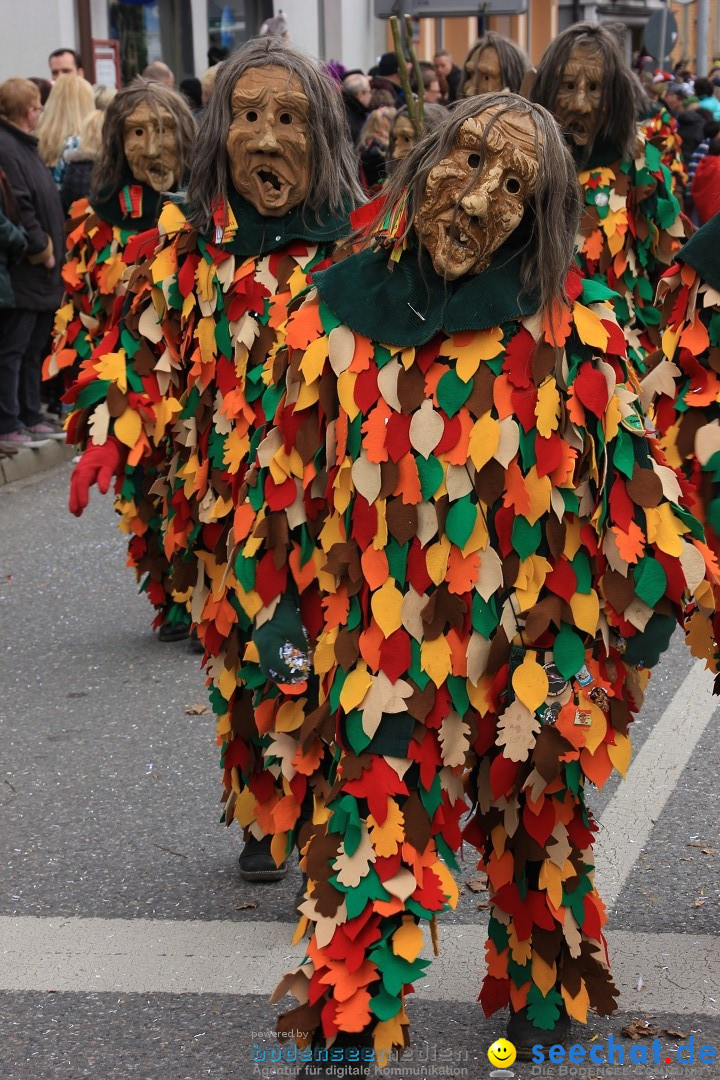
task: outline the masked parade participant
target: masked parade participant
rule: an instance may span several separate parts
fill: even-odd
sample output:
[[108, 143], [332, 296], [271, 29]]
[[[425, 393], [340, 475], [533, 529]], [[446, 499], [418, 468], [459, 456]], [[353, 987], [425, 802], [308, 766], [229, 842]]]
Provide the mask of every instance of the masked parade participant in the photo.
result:
[[106, 113], [100, 157], [94, 173], [91, 197], [74, 202], [69, 214], [67, 256], [62, 272], [66, 293], [56, 316], [53, 349], [45, 364], [46, 378], [63, 371], [73, 383], [66, 398], [75, 406], [68, 430], [68, 441], [88, 446], [73, 482], [72, 512], [80, 516], [88, 502], [87, 469], [91, 462], [105, 463], [100, 491], [107, 491], [112, 476], [118, 476], [115, 508], [121, 516], [121, 529], [130, 536], [128, 558], [157, 613], [154, 624], [161, 642], [188, 637], [189, 619], [185, 604], [173, 601], [168, 584], [168, 562], [164, 555], [157, 502], [151, 490], [164, 466], [165, 447], [139, 440], [143, 420], [137, 406], [145, 371], [140, 357], [120, 376], [117, 353], [105, 358], [99, 366], [90, 358], [110, 323], [115, 307], [121, 305], [127, 285], [127, 271], [137, 256], [139, 236], [156, 225], [165, 192], [176, 190], [185, 177], [196, 131], [192, 115], [183, 97], [161, 84], [138, 79], [115, 96]]
[[642, 393], [648, 404], [655, 404], [655, 419], [669, 464], [682, 472], [690, 483], [693, 497], [692, 511], [704, 522], [709, 545], [720, 561], [720, 276], [718, 258], [720, 247], [720, 218], [719, 214], [696, 233], [680, 251], [676, 263], [661, 279], [657, 299], [662, 313], [662, 349], [649, 359], [650, 370], [642, 384]]
[[[250, 580], [251, 561], [235, 557], [233, 544], [250, 509], [238, 502], [249, 454], [254, 451], [280, 395], [272, 374], [289, 302], [306, 288], [308, 277], [328, 260], [337, 242], [349, 232], [349, 212], [362, 200], [340, 100], [330, 79], [302, 53], [269, 36], [246, 44], [223, 64], [198, 139], [185, 204], [168, 203], [160, 217], [158, 249], [133, 274], [126, 314], [93, 355], [94, 379], [111, 378], [109, 396], [132, 369], [133, 357], [142, 357], [142, 397], [137, 404], [141, 421], [131, 453], [172, 441], [164, 483], [165, 551], [171, 563], [171, 585], [176, 596], [193, 595], [192, 612], [206, 655], [224, 771], [226, 824], [237, 818], [246, 835], [239, 866], [244, 879], [271, 881], [283, 876], [303, 806], [312, 805], [311, 782], [320, 783], [325, 749], [319, 737], [310, 751], [298, 753], [291, 770], [280, 753], [262, 756], [276, 738], [285, 750], [299, 735], [285, 718], [278, 734], [265, 725], [275, 687], [266, 692], [267, 672], [261, 667], [243, 601], [255, 586], [262, 598], [274, 590], [286, 570], [267, 561]], [[275, 664], [297, 695], [299, 728], [309, 665], [305, 640]], [[302, 613], [309, 628], [322, 621], [319, 605]], [[110, 434], [120, 460], [127, 456], [128, 442]]]
[[540, 62], [531, 97], [555, 114], [575, 157], [583, 200], [583, 211], [580, 223], [577, 260], [583, 275], [601, 286], [607, 285], [620, 296], [614, 302], [615, 314], [626, 335], [631, 363], [642, 374], [647, 354], [657, 348], [659, 313], [653, 302], [657, 282], [684, 240], [686, 226], [668, 168], [662, 163], [660, 150], [640, 136], [637, 125], [637, 84], [625, 60], [620, 37], [606, 25], [578, 23], [554, 38]]
[[[657, 459], [627, 374], [625, 339], [601, 288], [570, 270], [579, 211], [575, 166], [550, 113], [512, 94], [465, 100], [407, 156], [387, 183], [385, 207], [353, 254], [314, 277], [312, 292], [292, 309], [273, 376], [285, 389], [264, 439], [252, 448], [234, 531], [240, 600], [261, 654], [271, 634], [290, 651], [308, 631], [318, 687], [317, 709], [301, 709], [285, 685], [263, 703], [262, 729], [277, 732], [264, 753], [290, 776], [321, 731], [336, 747], [322, 800], [300, 838], [306, 886], [297, 937], [309, 932], [306, 961], [282, 981], [273, 999], [290, 992], [300, 1003], [278, 1020], [280, 1037], [309, 1033], [302, 1076], [365, 1076], [369, 1061], [409, 1042], [405, 997], [426, 967], [424, 923], [437, 943], [436, 917], [458, 900], [453, 875], [467, 793], [474, 809], [463, 835], [479, 850], [492, 901], [482, 1006], [488, 1015], [510, 1006], [509, 1036], [521, 1053], [564, 1040], [571, 1016], [585, 1023], [588, 1007], [607, 1015], [617, 1006], [602, 929], [606, 916], [594, 884], [593, 838], [597, 828], [584, 799], [587, 782], [600, 786], [630, 762], [629, 725], [641, 704], [649, 672], [680, 621], [695, 653], [716, 666], [710, 561], [700, 525], [683, 506], [677, 476]], [[346, 1064], [312, 1062], [331, 1045]]]
[[389, 146], [389, 162], [397, 162], [404, 158], [409, 153], [419, 140], [421, 136], [441, 125], [447, 120], [448, 114], [447, 109], [443, 106], [431, 103], [424, 103], [423, 109], [422, 128], [421, 133], [413, 121], [406, 106], [402, 106], [397, 112], [392, 125]]
[[515, 93], [519, 92], [524, 78], [530, 67], [529, 58], [514, 42], [493, 31], [487, 31], [475, 44], [468, 53], [464, 65], [463, 97], [470, 97], [485, 93], [495, 93], [506, 89]]

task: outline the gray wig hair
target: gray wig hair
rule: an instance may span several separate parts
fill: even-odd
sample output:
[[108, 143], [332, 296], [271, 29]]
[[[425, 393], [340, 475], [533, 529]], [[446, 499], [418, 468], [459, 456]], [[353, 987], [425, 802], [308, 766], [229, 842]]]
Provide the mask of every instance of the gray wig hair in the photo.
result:
[[189, 221], [202, 232], [209, 231], [218, 199], [225, 196], [232, 182], [226, 144], [232, 117], [232, 96], [235, 85], [245, 72], [253, 68], [276, 66], [297, 77], [309, 102], [310, 146], [309, 150], [310, 184], [306, 205], [316, 212], [326, 208], [337, 214], [351, 201], [355, 206], [365, 201], [359, 186], [357, 164], [350, 140], [340, 94], [335, 84], [316, 64], [301, 52], [273, 36], [250, 40], [222, 65], [197, 142], [188, 187], [187, 200]]
[[531, 65], [528, 56], [513, 42], [499, 33], [492, 31], [487, 31], [471, 48], [465, 60], [464, 79], [466, 75], [467, 64], [478, 54], [489, 48], [494, 49], [498, 57], [501, 77], [503, 81], [503, 87], [514, 93], [518, 93], [525, 75]]
[[[521, 270], [523, 292], [539, 292], [541, 313], [551, 316], [557, 302], [566, 303], [565, 279], [572, 262], [580, 213], [580, 196], [574, 163], [557, 124], [549, 112], [519, 96], [504, 92], [474, 97], [458, 102], [449, 114], [447, 123], [426, 135], [400, 163], [384, 188], [385, 202], [372, 228], [377, 231], [388, 210], [409, 193], [409, 214], [404, 236], [414, 228], [414, 212], [421, 204], [429, 172], [449, 155], [456, 145], [461, 126], [469, 118], [482, 116], [488, 110], [499, 110], [486, 127], [488, 132], [505, 113], [517, 113], [530, 116], [536, 128], [536, 150], [539, 163], [538, 179], [523, 220], [529, 236], [523, 252]], [[478, 170], [483, 168], [482, 151]]]
[[[573, 25], [561, 33], [552, 41], [539, 64], [531, 96], [533, 101], [553, 111], [565, 68], [573, 49], [577, 46], [585, 47], [600, 54], [604, 65], [604, 75], [601, 108], [602, 122], [597, 137], [616, 147], [623, 157], [632, 156], [637, 142], [636, 119], [639, 111], [638, 86], [625, 59], [622, 45], [625, 29], [621, 24], [597, 24], [585, 22]], [[588, 146], [583, 156], [587, 161], [593, 146]]]
[[138, 77], [113, 97], [106, 110], [103, 126], [102, 148], [93, 170], [91, 186], [91, 201], [105, 199], [119, 188], [124, 179], [127, 162], [124, 149], [124, 127], [126, 119], [142, 104], [146, 104], [158, 115], [158, 123], [162, 128], [162, 111], [167, 111], [174, 119], [176, 125], [178, 158], [180, 170], [179, 183], [183, 182], [189, 167], [196, 131], [195, 121], [185, 100], [179, 93], [163, 84]]

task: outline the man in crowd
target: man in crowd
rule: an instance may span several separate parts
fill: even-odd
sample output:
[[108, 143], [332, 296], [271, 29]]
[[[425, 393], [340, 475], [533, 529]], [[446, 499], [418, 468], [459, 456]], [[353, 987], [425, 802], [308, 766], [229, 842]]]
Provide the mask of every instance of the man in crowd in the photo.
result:
[[451, 103], [462, 97], [461, 87], [462, 73], [459, 67], [454, 64], [453, 57], [448, 51], [443, 49], [435, 53], [433, 60], [436, 71], [440, 81], [441, 88], [447, 87], [446, 102]]
[[175, 77], [168, 65], [161, 61], [154, 61], [145, 68], [142, 73], [142, 77], [150, 81], [160, 82], [171, 88], [175, 88]]
[[61, 74], [76, 74], [82, 78], [84, 75], [80, 54], [73, 50], [60, 47], [53, 51], [50, 55], [48, 60], [51, 74], [51, 81], [54, 83]]
[[688, 165], [693, 153], [704, 137], [704, 127], [709, 117], [700, 112], [697, 107], [689, 107], [688, 103], [689, 93], [681, 83], [670, 83], [664, 95], [664, 101], [668, 109], [677, 121], [678, 131], [682, 145], [682, 154], [684, 162]]
[[364, 74], [357, 72], [352, 72], [343, 79], [342, 86], [342, 98], [352, 142], [356, 145], [366, 119], [370, 111], [372, 92], [369, 78]]

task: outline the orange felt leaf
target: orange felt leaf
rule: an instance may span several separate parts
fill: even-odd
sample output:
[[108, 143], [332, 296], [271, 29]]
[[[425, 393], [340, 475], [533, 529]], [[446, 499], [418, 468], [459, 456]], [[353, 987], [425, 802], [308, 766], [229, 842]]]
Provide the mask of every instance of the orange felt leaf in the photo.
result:
[[360, 653], [370, 669], [375, 672], [379, 671], [380, 663], [381, 649], [385, 641], [385, 639], [381, 629], [373, 620], [368, 628], [360, 635], [359, 642]]
[[645, 548], [645, 540], [644, 533], [635, 522], [631, 521], [626, 534], [619, 526], [612, 526], [611, 530], [615, 536], [617, 549], [621, 557], [628, 563], [635, 563], [643, 555]]
[[543, 317], [542, 326], [545, 339], [549, 344], [559, 347], [563, 346], [570, 332], [572, 321], [572, 313], [567, 306], [559, 302], [554, 302]]
[[310, 301], [303, 304], [288, 320], [286, 339], [288, 346], [294, 349], [306, 349], [311, 342], [321, 336], [323, 332], [319, 311], [319, 303]]
[[294, 795], [284, 795], [277, 803], [273, 815], [274, 828], [272, 832], [277, 832], [290, 831], [296, 825], [300, 811], [300, 804]]
[[598, 789], [602, 788], [613, 771], [613, 766], [608, 753], [606, 744], [602, 742], [593, 755], [586, 749], [580, 752], [580, 764], [585, 776], [593, 782]]
[[337, 593], [327, 595], [323, 598], [322, 605], [325, 611], [325, 627], [328, 629], [344, 626], [347, 621], [349, 610], [349, 597], [346, 590], [344, 589]]
[[572, 448], [564, 439], [561, 443], [561, 458], [560, 462], [556, 468], [550, 475], [551, 480], [553, 487], [557, 487], [564, 486], [570, 479], [574, 472], [577, 455], [577, 451]]
[[276, 699], [267, 699], [258, 703], [254, 710], [254, 716], [256, 725], [260, 734], [265, 734], [273, 729], [276, 709], [275, 710]]
[[347, 442], [349, 427], [349, 419], [347, 413], [343, 410], [341, 410], [337, 419], [335, 427], [336, 445], [336, 461], [339, 462], [345, 459], [347, 451]]
[[467, 642], [459, 633], [454, 627], [446, 634], [446, 639], [450, 647], [452, 674], [463, 678], [467, 676], [467, 658], [466, 654]]
[[[56, 367], [59, 371], [73, 364], [77, 357], [75, 350], [69, 348], [60, 350], [54, 354]], [[43, 364], [43, 377], [46, 377], [45, 370], [46, 372], [45, 364], [47, 364], [52, 357], [52, 353]]]
[[486, 956], [487, 974], [492, 977], [500, 979], [507, 978], [509, 954], [508, 950], [503, 950], [503, 954], [499, 954], [495, 945], [492, 941], [488, 941], [486, 945]]
[[298, 773], [305, 776], [312, 776], [319, 768], [324, 756], [324, 746], [322, 742], [319, 738], [315, 738], [309, 748], [305, 750], [298, 749], [292, 760], [292, 764]]
[[493, 400], [500, 420], [501, 420], [513, 415], [515, 411], [512, 399], [513, 389], [505, 373], [495, 378], [493, 384]]
[[371, 590], [379, 589], [388, 578], [389, 573], [387, 557], [384, 549], [379, 549], [369, 546], [363, 552], [361, 558], [361, 564], [364, 576]]
[[430, 368], [425, 377], [425, 392], [427, 397], [431, 397], [435, 408], [439, 410], [440, 406], [436, 394], [438, 385], [440, 380], [450, 369], [447, 365], [436, 361]]
[[370, 1011], [370, 992], [365, 988], [360, 988], [347, 1001], [337, 1001], [334, 1018], [339, 1030], [347, 1032], [361, 1032], [369, 1025], [373, 1017]]
[[513, 507], [518, 515], [528, 516], [531, 508], [531, 499], [526, 487], [522, 473], [516, 461], [512, 461], [507, 468], [505, 478], [506, 488], [503, 498], [504, 507]]
[[513, 878], [514, 860], [512, 852], [508, 850], [503, 853], [499, 858], [492, 852], [488, 863], [487, 872], [489, 880], [495, 891], [499, 890], [505, 885], [510, 883]]
[[695, 269], [688, 263], [680, 263], [680, 275], [682, 283], [686, 285], [692, 285], [696, 279], [697, 273]]
[[583, 248], [585, 254], [589, 260], [596, 261], [600, 259], [604, 245], [604, 239], [602, 230], [598, 228], [589, 234], [586, 238]]
[[135, 444], [131, 449], [127, 459], [127, 464], [132, 467], [140, 463], [144, 458], [150, 454], [151, 450], [150, 444], [143, 428]]
[[293, 548], [289, 556], [289, 563], [293, 578], [297, 586], [300, 593], [304, 592], [315, 579], [316, 575], [314, 562], [310, 558], [305, 564], [301, 566], [301, 552], [299, 544], [294, 544]]
[[708, 330], [697, 312], [693, 323], [685, 327], [680, 337], [680, 345], [688, 349], [694, 356], [698, 356], [708, 349], [710, 345]]
[[418, 471], [415, 458], [410, 452], [402, 457], [398, 463], [399, 476], [397, 485], [393, 494], [401, 496], [403, 503], [410, 505], [417, 505], [423, 500]]
[[377, 968], [374, 962], [366, 958], [357, 970], [350, 971], [347, 964], [343, 962], [330, 960], [326, 961], [327, 970], [320, 978], [320, 982], [334, 988], [335, 1000], [349, 1002], [361, 987], [365, 987], [377, 977]]
[[386, 447], [387, 429], [387, 422], [392, 414], [392, 410], [386, 403], [381, 401], [371, 412], [362, 425], [363, 437], [363, 445], [366, 451], [368, 459], [371, 463], [381, 463], [388, 461], [388, 452]]
[[249, 534], [255, 519], [255, 512], [249, 503], [242, 503], [235, 508], [233, 527], [235, 539], [237, 541], [244, 540]]
[[355, 338], [355, 346], [353, 356], [349, 370], [353, 372], [360, 372], [367, 369], [374, 355], [374, 346], [371, 340], [356, 333]]
[[373, 901], [373, 910], [384, 918], [388, 918], [395, 914], [404, 911], [404, 902], [399, 898], [392, 897], [390, 901], [383, 901], [377, 900]]
[[457, 415], [460, 422], [460, 433], [456, 445], [445, 452], [445, 459], [448, 464], [458, 465], [462, 466], [467, 462], [470, 438], [474, 425], [474, 421], [469, 412], [464, 406], [459, 411]]
[[255, 818], [259, 826], [266, 835], [273, 835], [274, 829], [274, 822], [273, 813], [276, 802], [278, 801], [277, 796], [273, 796], [268, 801], [260, 802], [256, 802], [254, 809]]
[[452, 544], [448, 560], [448, 567], [445, 577], [451, 593], [460, 594], [470, 591], [474, 586], [478, 579], [481, 563], [480, 555], [475, 551], [464, 557], [461, 550]]
[[78, 261], [74, 260], [71, 262], [65, 263], [62, 268], [61, 273], [62, 278], [67, 287], [70, 292], [76, 291], [82, 286], [83, 280], [78, 270]]
[[575, 393], [574, 386], [568, 387], [567, 398], [567, 414], [574, 424], [584, 427], [586, 422], [586, 416], [584, 408]]

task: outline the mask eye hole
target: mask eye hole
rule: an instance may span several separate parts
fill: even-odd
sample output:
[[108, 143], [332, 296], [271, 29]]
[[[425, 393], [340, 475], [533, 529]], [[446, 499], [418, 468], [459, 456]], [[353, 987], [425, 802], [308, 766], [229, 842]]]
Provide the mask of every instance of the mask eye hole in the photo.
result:
[[467, 161], [468, 165], [471, 169], [476, 169], [480, 166], [481, 160], [480, 155], [476, 153], [471, 153], [468, 157]]
[[505, 182], [505, 188], [508, 193], [513, 194], [518, 194], [520, 191], [521, 185], [519, 180], [515, 177], [508, 177]]
[[290, 125], [293, 121], [292, 115], [287, 112], [282, 112], [279, 117], [280, 122], [285, 125]]
[[249, 122], [253, 123], [257, 121], [258, 117], [258, 113], [254, 110], [249, 110], [246, 114], [246, 118]]

